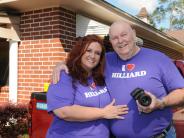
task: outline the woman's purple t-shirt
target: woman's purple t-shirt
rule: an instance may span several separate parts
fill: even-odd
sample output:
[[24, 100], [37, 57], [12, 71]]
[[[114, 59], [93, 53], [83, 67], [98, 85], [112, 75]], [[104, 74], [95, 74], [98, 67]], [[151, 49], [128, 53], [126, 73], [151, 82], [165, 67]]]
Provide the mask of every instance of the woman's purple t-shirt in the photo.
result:
[[[65, 106], [69, 106], [74, 104], [83, 106], [104, 108], [103, 107], [110, 103], [110, 96], [105, 86], [94, 86], [93, 79], [89, 77], [88, 81], [91, 86], [84, 86], [80, 84], [75, 85], [75, 89], [72, 84], [72, 80], [70, 76], [64, 72], [61, 72], [61, 77], [60, 81], [56, 84], [51, 84], [48, 90], [47, 96], [48, 112], [52, 112], [55, 109], [60, 108]], [[93, 121], [81, 122], [72, 122], [61, 119], [54, 115], [54, 118], [52, 123], [47, 133], [47, 138], [101, 138], [108, 138], [109, 136], [109, 127], [108, 120], [102, 119], [97, 120]]]

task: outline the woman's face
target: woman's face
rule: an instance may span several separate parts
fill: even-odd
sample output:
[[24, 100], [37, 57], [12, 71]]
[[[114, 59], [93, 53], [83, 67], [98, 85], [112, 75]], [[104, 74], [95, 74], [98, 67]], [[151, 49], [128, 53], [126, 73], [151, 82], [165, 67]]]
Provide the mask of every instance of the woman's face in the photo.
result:
[[102, 49], [101, 45], [97, 42], [93, 42], [91, 43], [90, 43], [88, 47], [86, 49], [84, 54], [82, 55], [81, 60], [82, 67], [87, 71], [89, 72], [93, 71], [91, 70], [96, 67], [100, 61], [101, 53], [102, 53]]

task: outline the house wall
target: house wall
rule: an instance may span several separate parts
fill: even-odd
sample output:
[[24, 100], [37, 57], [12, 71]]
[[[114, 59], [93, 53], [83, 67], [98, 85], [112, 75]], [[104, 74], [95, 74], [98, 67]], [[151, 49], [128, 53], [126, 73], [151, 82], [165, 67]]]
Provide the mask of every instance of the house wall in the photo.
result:
[[84, 36], [90, 34], [96, 34], [100, 36], [103, 36], [108, 34], [109, 32], [109, 26], [108, 26], [96, 21], [81, 15], [77, 14], [76, 17], [76, 34], [77, 38], [79, 36]]
[[8, 95], [9, 97], [9, 87], [7, 86], [2, 86], [4, 87], [0, 87], [0, 105], [4, 103], [7, 103], [9, 98]]
[[56, 63], [66, 59], [68, 53], [71, 49], [73, 44], [75, 43], [76, 31], [76, 17], [75, 13], [66, 9], [59, 7], [54, 7], [52, 8], [42, 9], [26, 12], [21, 15], [21, 25], [20, 23], [21, 41], [18, 50], [18, 103], [25, 103], [29, 102], [31, 93], [34, 92], [44, 92], [44, 83], [50, 82], [50, 78], [52, 71], [53, 67]]
[[145, 47], [160, 51], [164, 53], [171, 58], [175, 60], [179, 59], [183, 59], [183, 54], [175, 50], [168, 48], [156, 43], [150, 41], [142, 38], [143, 40], [143, 47]]

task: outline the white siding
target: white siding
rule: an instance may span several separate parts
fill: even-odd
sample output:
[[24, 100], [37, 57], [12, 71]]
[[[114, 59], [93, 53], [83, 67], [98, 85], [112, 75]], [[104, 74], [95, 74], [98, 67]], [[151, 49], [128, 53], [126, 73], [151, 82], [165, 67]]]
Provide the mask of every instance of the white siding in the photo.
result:
[[81, 15], [77, 15], [76, 18], [76, 34], [77, 38], [79, 36], [84, 36], [90, 34], [96, 34], [102, 36], [104, 36], [108, 34], [109, 26], [103, 24], [89, 18], [85, 17]]

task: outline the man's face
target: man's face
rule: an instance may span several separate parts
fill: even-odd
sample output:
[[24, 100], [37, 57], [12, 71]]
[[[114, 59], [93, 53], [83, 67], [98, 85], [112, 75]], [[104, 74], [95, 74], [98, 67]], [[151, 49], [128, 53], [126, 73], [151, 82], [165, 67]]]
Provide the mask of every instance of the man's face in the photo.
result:
[[113, 47], [113, 48], [117, 54], [118, 54], [120, 58], [125, 59], [129, 58], [132, 54], [134, 50], [135, 46], [135, 39], [136, 37], [134, 29], [133, 31], [132, 29], [128, 24], [124, 23], [125, 24], [121, 23], [115, 23], [117, 24], [113, 24], [110, 29], [109, 36], [110, 34], [110, 41]]

